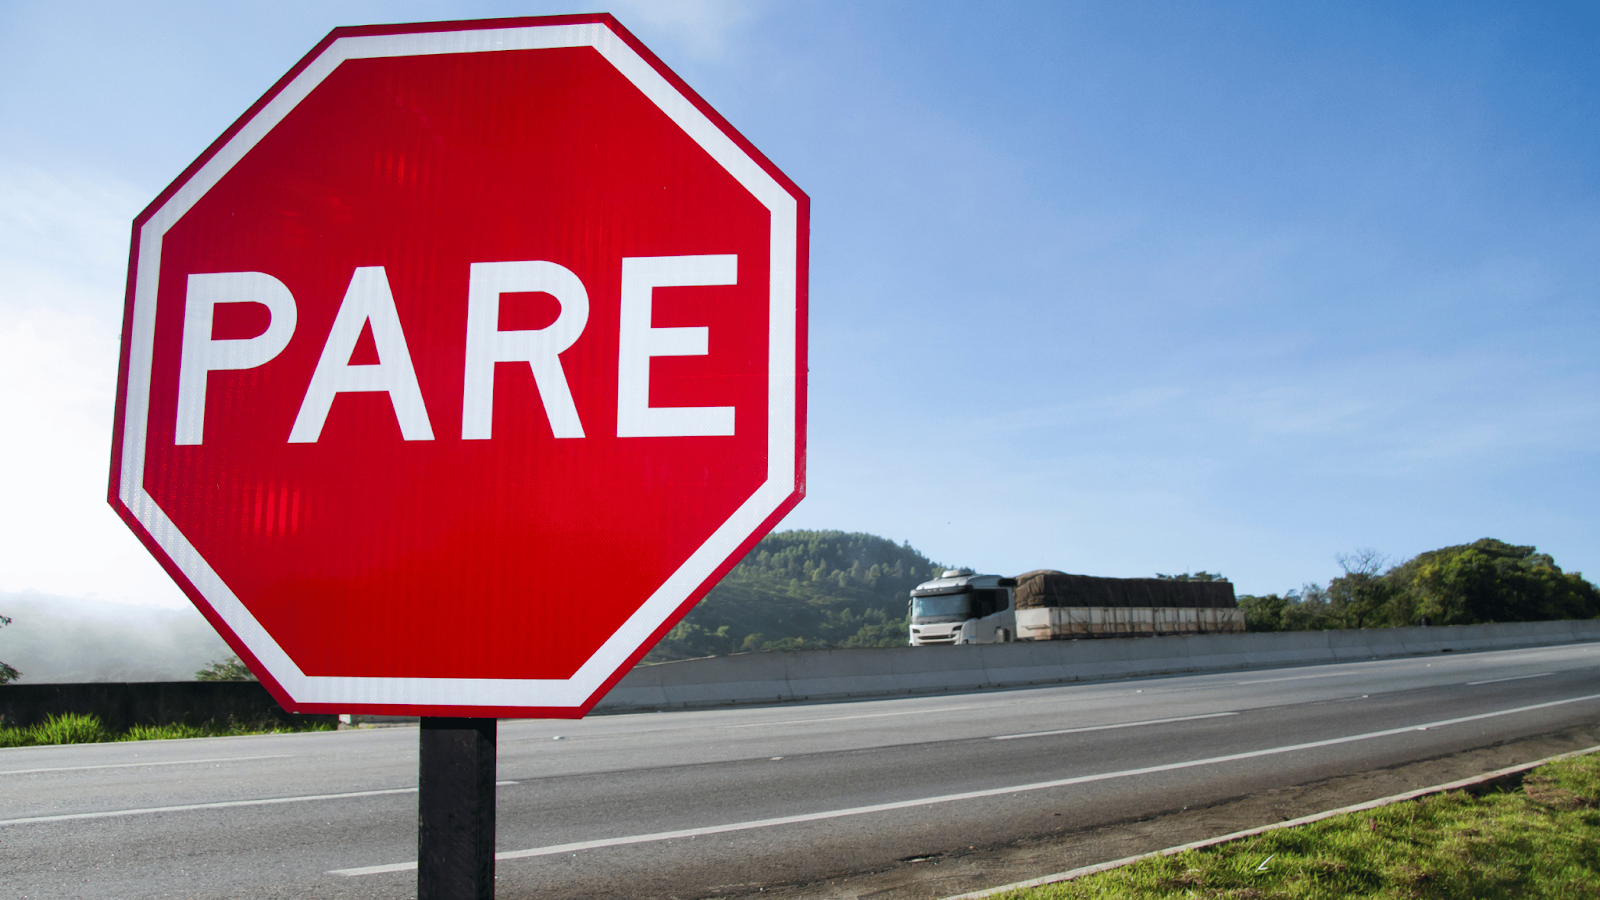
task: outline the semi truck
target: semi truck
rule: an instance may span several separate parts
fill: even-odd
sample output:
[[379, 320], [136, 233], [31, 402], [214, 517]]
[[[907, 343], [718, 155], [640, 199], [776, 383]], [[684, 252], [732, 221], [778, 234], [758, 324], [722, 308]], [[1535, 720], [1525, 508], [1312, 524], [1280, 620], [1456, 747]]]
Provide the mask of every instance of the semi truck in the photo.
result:
[[913, 589], [909, 600], [910, 642], [912, 646], [1009, 642], [1019, 640], [1061, 640], [1215, 633], [1244, 633], [1244, 610], [1238, 610], [1231, 582], [1144, 578], [1112, 578], [1069, 574], [1053, 570], [1036, 570], [1014, 577], [975, 574], [971, 569], [951, 569]]

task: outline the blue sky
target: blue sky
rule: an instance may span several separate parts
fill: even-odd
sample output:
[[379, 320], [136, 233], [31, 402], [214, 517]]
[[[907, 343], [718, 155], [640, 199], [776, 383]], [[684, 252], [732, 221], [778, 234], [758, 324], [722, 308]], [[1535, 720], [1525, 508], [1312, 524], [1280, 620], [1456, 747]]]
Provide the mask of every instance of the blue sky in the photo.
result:
[[186, 603], [103, 502], [130, 219], [330, 28], [339, 25], [610, 9], [812, 196], [810, 495], [782, 526], [866, 531], [905, 541], [941, 561], [1009, 575], [1039, 566], [1118, 577], [1204, 569], [1228, 574], [1243, 592], [1281, 591], [1338, 574], [1336, 554], [1372, 547], [1398, 561], [1424, 550], [1489, 536], [1541, 547], [1566, 568], [1600, 574], [1600, 7], [1579, 4], [959, 3], [423, 3], [122, 4], [13, 1], [0, 8], [0, 415], [9, 424], [0, 447], [0, 588], [174, 606]]

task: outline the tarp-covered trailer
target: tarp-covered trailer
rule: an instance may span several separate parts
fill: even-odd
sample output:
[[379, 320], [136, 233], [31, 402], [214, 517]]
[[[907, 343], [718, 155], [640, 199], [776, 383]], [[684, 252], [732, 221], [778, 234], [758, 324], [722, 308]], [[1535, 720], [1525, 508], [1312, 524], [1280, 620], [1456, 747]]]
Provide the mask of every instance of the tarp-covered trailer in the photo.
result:
[[1014, 591], [1017, 637], [1024, 640], [1046, 640], [1218, 633], [1241, 633], [1246, 630], [1243, 610], [1238, 609], [1231, 582], [1144, 578], [1113, 578], [1069, 574], [1052, 570], [1035, 570], [1016, 577]]

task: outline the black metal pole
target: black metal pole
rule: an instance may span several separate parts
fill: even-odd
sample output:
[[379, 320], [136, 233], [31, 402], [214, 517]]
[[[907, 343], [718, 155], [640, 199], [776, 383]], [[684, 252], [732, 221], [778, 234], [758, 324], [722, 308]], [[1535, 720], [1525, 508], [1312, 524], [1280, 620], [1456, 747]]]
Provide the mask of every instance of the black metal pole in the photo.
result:
[[492, 900], [494, 892], [495, 791], [497, 719], [422, 717], [420, 739], [417, 900]]

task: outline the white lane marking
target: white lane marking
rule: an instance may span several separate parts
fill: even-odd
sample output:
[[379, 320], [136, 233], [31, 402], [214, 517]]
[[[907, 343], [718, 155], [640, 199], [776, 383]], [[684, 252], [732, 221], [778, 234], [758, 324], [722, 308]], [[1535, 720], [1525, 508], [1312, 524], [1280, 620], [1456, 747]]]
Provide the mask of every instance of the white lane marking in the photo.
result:
[[1249, 685], [1333, 677], [1341, 677], [1361, 674], [1356, 672], [1333, 672], [1309, 675], [1233, 682], [1237, 685]]
[[1555, 672], [1537, 673], [1536, 674], [1501, 678], [1466, 683], [1470, 686], [1473, 686], [1496, 683], [1534, 678], [1552, 676]]
[[992, 736], [991, 740], [1006, 740], [1116, 729], [1231, 716], [1239, 715], [1237, 712], [1219, 712], [1215, 713], [1130, 722], [1080, 727], [1037, 732]]
[[52, 815], [0, 820], [0, 826], [19, 824], [32, 824], [172, 812], [229, 808], [337, 799], [345, 799], [417, 792], [417, 787], [290, 797], [204, 803], [83, 813]]
[[[327, 800], [345, 799], [413, 793], [418, 791], [417, 787], [326, 794], [204, 803], [145, 808], [27, 817], [0, 820], [0, 826], [23, 824], [31, 824], [187, 811], [230, 808]], [[520, 783], [515, 781], [497, 781], [496, 786], [513, 785]]]
[[[944, 803], [965, 801], [1192, 768], [1338, 745], [1476, 721], [1600, 699], [1600, 693], [1573, 698], [1354, 735], [1206, 758], [1020, 785], [929, 797], [910, 800], [664, 832], [601, 839], [496, 853], [495, 860], [518, 859], [687, 838], [921, 807]], [[416, 868], [416, 861], [334, 870], [328, 874], [352, 876], [408, 871]]]
[[[932, 716], [949, 712], [976, 709], [993, 709], [994, 706], [973, 704], [960, 706], [939, 706], [890, 712], [749, 723], [725, 724], [693, 722], [684, 725], [650, 729], [607, 731], [597, 730], [579, 737], [598, 737], [613, 738], [626, 735], [663, 733], [685, 731], [702, 732], [708, 729], [725, 729], [780, 726], [910, 715], [923, 715]], [[550, 739], [543, 736], [527, 738], [506, 738], [503, 734], [499, 743], [543, 741]], [[1061, 702], [1053, 699], [1034, 701], [1016, 701], [1016, 703], [1029, 702]]]
[[786, 725], [802, 725], [814, 723], [853, 720], [908, 715], [935, 715], [949, 712], [982, 708], [986, 708], [979, 705], [967, 705], [951, 707], [935, 707], [931, 709], [906, 710], [891, 712], [777, 721], [771, 722], [743, 723], [717, 726], [712, 727], [731, 728], [770, 727]]
[[178, 760], [115, 764], [38, 768], [0, 771], [0, 776], [56, 772], [110, 769], [155, 766], [228, 762], [253, 760], [291, 758], [292, 755], [282, 754], [278, 755], [270, 755]]

